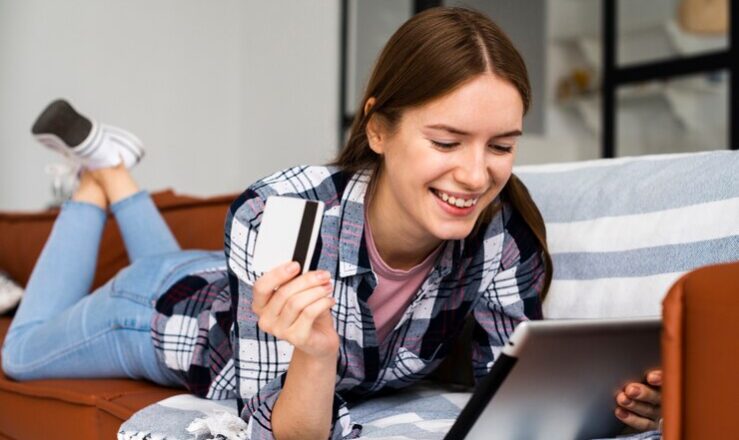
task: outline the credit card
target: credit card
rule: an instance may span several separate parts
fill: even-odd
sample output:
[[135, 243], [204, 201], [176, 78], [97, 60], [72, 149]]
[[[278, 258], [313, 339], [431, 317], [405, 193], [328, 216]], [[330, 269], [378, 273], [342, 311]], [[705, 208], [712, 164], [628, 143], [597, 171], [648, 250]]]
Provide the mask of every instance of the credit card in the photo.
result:
[[322, 220], [324, 209], [324, 202], [308, 200], [292, 197], [270, 196], [266, 202], [255, 246], [253, 267], [256, 272], [266, 272], [287, 261], [297, 261], [301, 267], [301, 273], [305, 273], [309, 268], [313, 255]]

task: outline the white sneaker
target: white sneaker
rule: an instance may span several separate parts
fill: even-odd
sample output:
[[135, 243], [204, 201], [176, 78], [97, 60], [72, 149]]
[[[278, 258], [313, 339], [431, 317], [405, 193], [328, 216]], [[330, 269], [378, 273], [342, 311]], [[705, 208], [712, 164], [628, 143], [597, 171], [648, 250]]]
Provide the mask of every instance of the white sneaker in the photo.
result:
[[128, 168], [135, 166], [144, 156], [143, 144], [137, 137], [128, 131], [92, 120], [78, 113], [67, 101], [59, 99], [49, 104], [36, 120], [31, 130], [35, 138], [41, 143], [80, 164], [85, 168], [91, 170], [116, 166], [122, 162]]
[[0, 315], [10, 310], [19, 303], [23, 294], [24, 290], [9, 278], [5, 272], [0, 271]]

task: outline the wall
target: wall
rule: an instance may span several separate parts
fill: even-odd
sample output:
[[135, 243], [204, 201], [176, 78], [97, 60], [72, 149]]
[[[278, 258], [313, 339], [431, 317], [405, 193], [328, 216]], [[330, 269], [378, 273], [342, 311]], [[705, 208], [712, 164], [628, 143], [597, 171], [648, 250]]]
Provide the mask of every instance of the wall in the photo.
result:
[[210, 194], [238, 191], [261, 176], [292, 164], [325, 162], [337, 149], [338, 98], [339, 0], [323, 0], [319, 2], [220, 0], [212, 3], [193, 0], [129, 0], [66, 0], [60, 3], [41, 0], [0, 0], [0, 209], [38, 209], [50, 202], [50, 178], [43, 173], [44, 165], [59, 161], [59, 157], [33, 140], [29, 131], [34, 119], [50, 100], [65, 96], [82, 112], [99, 120], [129, 129], [139, 135], [147, 145], [147, 157], [133, 172], [143, 187], [154, 189], [169, 187], [186, 194]]

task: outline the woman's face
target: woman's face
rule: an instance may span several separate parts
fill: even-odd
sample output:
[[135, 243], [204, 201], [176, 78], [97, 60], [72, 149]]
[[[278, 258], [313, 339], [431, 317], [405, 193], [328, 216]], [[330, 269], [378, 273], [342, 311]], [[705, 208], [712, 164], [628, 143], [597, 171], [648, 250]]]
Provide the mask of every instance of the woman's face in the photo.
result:
[[368, 129], [371, 148], [384, 156], [384, 163], [377, 190], [379, 209], [399, 213], [395, 218], [403, 234], [410, 234], [415, 238], [445, 240], [461, 239], [470, 234], [479, 216], [500, 192], [510, 177], [517, 147], [516, 143], [522, 129], [523, 103], [517, 88], [507, 81], [489, 73], [471, 79], [450, 93], [424, 105], [405, 110], [395, 131], [389, 133], [382, 128], [382, 124], [372, 122]]

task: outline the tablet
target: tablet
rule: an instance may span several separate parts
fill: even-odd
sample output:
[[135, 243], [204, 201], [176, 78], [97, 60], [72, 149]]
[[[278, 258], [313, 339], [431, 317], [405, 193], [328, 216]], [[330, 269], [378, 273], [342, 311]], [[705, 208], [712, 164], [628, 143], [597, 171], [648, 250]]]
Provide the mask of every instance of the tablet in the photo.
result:
[[518, 325], [487, 376], [480, 380], [467, 404], [445, 438], [477, 440], [504, 439], [591, 439], [618, 435], [625, 427], [614, 415], [616, 394], [629, 382], [643, 382], [645, 370], [660, 367], [661, 318], [640, 318], [635, 319], [581, 320], [550, 320], [525, 322]]

